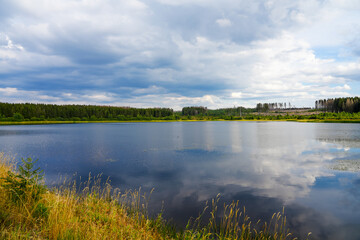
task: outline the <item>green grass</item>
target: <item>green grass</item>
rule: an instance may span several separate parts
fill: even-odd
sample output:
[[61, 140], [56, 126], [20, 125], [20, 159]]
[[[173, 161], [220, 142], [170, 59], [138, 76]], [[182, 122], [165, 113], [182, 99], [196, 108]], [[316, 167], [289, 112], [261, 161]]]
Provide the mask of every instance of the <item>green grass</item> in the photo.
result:
[[[151, 194], [143, 194], [139, 191], [126, 191], [122, 192], [118, 189], [113, 189], [109, 182], [101, 183], [101, 179], [89, 177], [88, 181], [79, 185], [73, 182], [53, 189], [48, 189], [44, 184], [40, 169], [34, 169], [34, 162], [29, 158], [23, 161], [23, 165], [16, 169], [14, 159], [0, 152], [0, 239], [150, 239], [268, 239], [276, 240], [285, 239], [294, 239], [286, 226], [286, 219], [284, 212], [275, 214], [267, 224], [259, 221], [254, 222], [246, 215], [245, 208], [240, 207], [239, 202], [234, 202], [219, 208], [219, 196], [212, 200], [198, 217], [189, 221], [185, 229], [177, 229], [162, 218], [161, 213], [154, 217], [148, 215], [148, 205]], [[211, 215], [210, 220], [202, 217], [207, 213]]]
[[181, 119], [179, 120], [131, 120], [125, 121], [113, 120], [109, 120], [89, 121], [53, 121], [49, 120], [39, 121], [23, 121], [19, 122], [5, 121], [0, 121], [0, 125], [33, 125], [52, 124], [67, 124], [86, 123], [118, 123], [137, 122], [167, 122], [196, 121], [209, 121], [207, 120], [198, 120], [194, 119], [190, 120]]
[[303, 122], [322, 123], [360, 123], [360, 119], [292, 119], [294, 118], [286, 119], [270, 119], [262, 118], [260, 119], [235, 119], [231, 120], [223, 119], [194, 119], [186, 120], [188, 119], [174, 120], [149, 120], [127, 121], [114, 121], [116, 120], [102, 121], [37, 121], [15, 122], [1, 122], [0, 120], [0, 125], [37, 125], [58, 124], [68, 124], [91, 123], [114, 123], [137, 122], [192, 122], [215, 121], [242, 121], [246, 122], [273, 121], [279, 122], [284, 121]]
[[360, 123], [360, 119], [290, 119], [286, 121], [306, 122], [321, 123]]
[[25, 125], [48, 124], [63, 124], [86, 123], [107, 123], [130, 122], [171, 122], [204, 121], [285, 121], [308, 122], [315, 122], [338, 123], [360, 123], [360, 113], [348, 113], [344, 112], [338, 113], [325, 112], [314, 114], [307, 114], [306, 112], [303, 114], [283, 114], [273, 115], [272, 113], [262, 114], [247, 114], [242, 117], [238, 116], [208, 116], [204, 115], [190, 116], [181, 116], [175, 115], [169, 118], [165, 117], [163, 118], [141, 119], [137, 119], [131, 118], [123, 120], [109, 119], [104, 119], [91, 121], [75, 120], [66, 120], [62, 121], [54, 120], [32, 121], [27, 119], [22, 121], [0, 121], [0, 125]]

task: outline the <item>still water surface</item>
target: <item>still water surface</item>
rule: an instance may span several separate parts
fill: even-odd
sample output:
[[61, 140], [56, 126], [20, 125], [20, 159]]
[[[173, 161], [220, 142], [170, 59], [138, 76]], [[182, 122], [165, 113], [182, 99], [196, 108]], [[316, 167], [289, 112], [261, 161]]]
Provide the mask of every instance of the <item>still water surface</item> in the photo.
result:
[[110, 177], [113, 186], [123, 189], [136, 189], [140, 187], [145, 191], [155, 188], [152, 198], [152, 203], [155, 209], [159, 209], [164, 200], [165, 216], [174, 220], [177, 224], [182, 225], [192, 216], [196, 216], [203, 207], [205, 202], [220, 193], [224, 202], [239, 200], [241, 204], [246, 206], [248, 214], [254, 219], [268, 220], [274, 212], [280, 211], [284, 205], [291, 230], [303, 238], [310, 230], [314, 239], [360, 239], [360, 124], [352, 124], [277, 122], [170, 122], [168, 123], [105, 123], [62, 125], [18, 126], [0, 126], [0, 151], [16, 155], [17, 159], [28, 156], [39, 159], [39, 165], [45, 170], [47, 184], [55, 183], [62, 176], [76, 173], [84, 179], [90, 172], [94, 175], [102, 172], [104, 178]]

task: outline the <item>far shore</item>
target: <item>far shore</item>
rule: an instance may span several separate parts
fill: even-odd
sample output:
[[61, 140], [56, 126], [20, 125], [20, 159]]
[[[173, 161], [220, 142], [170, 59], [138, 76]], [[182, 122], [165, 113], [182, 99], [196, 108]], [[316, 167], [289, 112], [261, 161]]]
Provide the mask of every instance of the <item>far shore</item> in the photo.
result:
[[16, 122], [4, 121], [0, 121], [0, 125], [37, 125], [60, 124], [70, 124], [91, 123], [127, 123], [150, 122], [192, 122], [221, 121], [225, 121], [248, 122], [264, 122], [268, 121], [275, 122], [295, 122], [326, 123], [360, 123], [360, 119], [232, 119], [234, 120], [222, 119], [181, 119], [179, 120], [130, 120], [126, 121], [112, 120], [90, 121], [46, 121], [48, 120], [42, 121], [24, 121]]

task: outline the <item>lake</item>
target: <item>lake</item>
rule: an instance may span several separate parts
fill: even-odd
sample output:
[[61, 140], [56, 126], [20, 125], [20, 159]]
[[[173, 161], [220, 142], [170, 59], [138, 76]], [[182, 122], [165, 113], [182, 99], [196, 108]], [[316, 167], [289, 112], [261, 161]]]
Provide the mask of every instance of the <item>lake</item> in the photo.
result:
[[94, 175], [102, 173], [104, 179], [110, 177], [113, 186], [122, 189], [137, 189], [141, 187], [145, 192], [155, 188], [151, 203], [154, 209], [160, 209], [163, 201], [166, 216], [181, 227], [192, 216], [196, 217], [203, 208], [206, 201], [215, 197], [220, 192], [222, 202], [240, 201], [240, 205], [246, 206], [247, 213], [254, 222], [258, 219], [269, 220], [272, 214], [282, 210], [283, 206], [291, 229], [297, 236], [304, 237], [311, 231], [314, 239], [360, 239], [360, 124], [277, 122], [218, 122], [100, 123], [52, 125], [0, 126], [0, 151], [16, 155], [17, 161], [22, 157], [39, 158], [38, 165], [45, 170], [47, 184], [56, 184], [60, 176], [71, 176], [75, 173], [85, 180], [90, 172]]

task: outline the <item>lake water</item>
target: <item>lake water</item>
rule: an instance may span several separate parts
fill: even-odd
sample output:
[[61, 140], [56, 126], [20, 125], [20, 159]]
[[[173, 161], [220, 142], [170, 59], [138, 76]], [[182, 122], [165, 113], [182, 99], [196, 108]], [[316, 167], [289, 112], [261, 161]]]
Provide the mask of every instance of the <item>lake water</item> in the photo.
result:
[[161, 123], [99, 123], [60, 125], [0, 126], [0, 151], [16, 155], [17, 159], [21, 157], [39, 158], [39, 165], [45, 170], [47, 183], [51, 184], [57, 181], [60, 175], [71, 175], [75, 173], [86, 178], [90, 172], [94, 175], [102, 172], [104, 178], [110, 177], [113, 186], [123, 189], [136, 189], [140, 187], [146, 191], [155, 188], [152, 198], [152, 203], [157, 210], [164, 200], [165, 217], [172, 218], [176, 224], [183, 224], [192, 216], [196, 217], [206, 201], [220, 193], [222, 201], [240, 200], [241, 205], [245, 205], [251, 218], [267, 220], [284, 206], [290, 227], [298, 236], [303, 237], [311, 231], [314, 239], [360, 239], [360, 124], [276, 122], [165, 122]]

